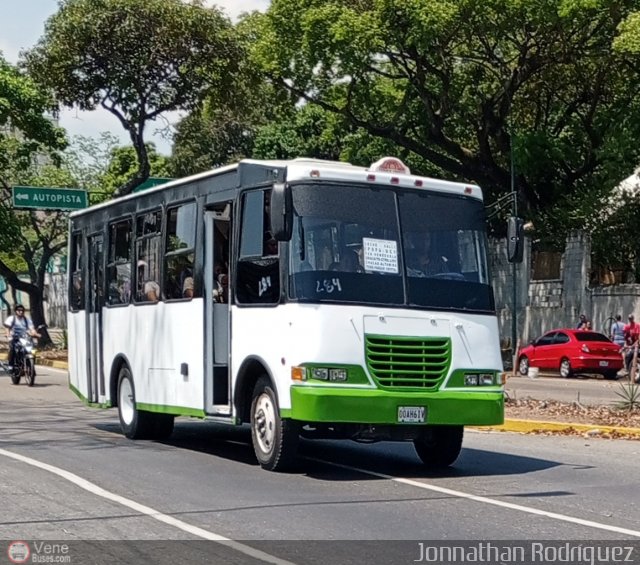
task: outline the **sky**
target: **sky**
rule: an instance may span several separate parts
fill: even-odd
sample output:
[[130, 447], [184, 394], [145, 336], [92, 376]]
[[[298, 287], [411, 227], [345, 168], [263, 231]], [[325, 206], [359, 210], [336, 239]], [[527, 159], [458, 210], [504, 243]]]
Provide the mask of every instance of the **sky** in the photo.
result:
[[[58, 0], [0, 0], [0, 49], [5, 59], [13, 64], [17, 62], [20, 51], [31, 48], [43, 34], [45, 22], [58, 8]], [[113, 115], [103, 109], [90, 112], [81, 112], [74, 109], [64, 109], [60, 115], [60, 125], [66, 129], [70, 137], [77, 135], [96, 137], [102, 132], [107, 131], [117, 136], [124, 146], [131, 143], [127, 134]], [[256, 10], [266, 10], [271, 0], [218, 0], [207, 4], [216, 4], [232, 18], [236, 18], [240, 13]], [[167, 126], [178, 118], [177, 114], [168, 115], [169, 122], [162, 120], [150, 124], [147, 131], [154, 134], [149, 140], [154, 142], [159, 152], [169, 155], [171, 151], [171, 142], [166, 133]], [[159, 130], [165, 130], [164, 134]]]

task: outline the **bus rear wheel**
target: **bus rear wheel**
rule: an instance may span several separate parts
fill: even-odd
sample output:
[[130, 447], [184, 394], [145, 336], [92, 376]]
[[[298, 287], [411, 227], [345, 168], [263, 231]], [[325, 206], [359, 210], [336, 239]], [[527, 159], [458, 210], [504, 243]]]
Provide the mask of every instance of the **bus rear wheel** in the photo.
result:
[[125, 436], [130, 439], [153, 439], [160, 440], [168, 438], [173, 433], [174, 419], [173, 415], [154, 413], [138, 410], [136, 406], [135, 390], [131, 373], [128, 367], [124, 367], [119, 371], [118, 388], [118, 411], [121, 428]]
[[462, 448], [463, 432], [463, 426], [454, 426], [444, 425], [438, 426], [434, 425], [427, 428], [422, 436], [414, 441], [415, 450], [422, 461], [426, 466], [434, 468], [443, 468], [452, 465], [458, 457]]
[[297, 424], [291, 420], [280, 418], [277, 399], [271, 383], [267, 376], [261, 376], [254, 387], [251, 408], [251, 427], [252, 441], [256, 457], [262, 468], [273, 471], [282, 471], [290, 468], [295, 460], [299, 441], [299, 430]]

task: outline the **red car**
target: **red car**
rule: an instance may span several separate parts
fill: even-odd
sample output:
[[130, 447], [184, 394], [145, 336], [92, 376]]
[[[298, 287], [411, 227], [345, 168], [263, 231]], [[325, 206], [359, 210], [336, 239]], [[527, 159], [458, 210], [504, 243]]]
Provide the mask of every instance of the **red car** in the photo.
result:
[[589, 330], [567, 329], [557, 329], [548, 332], [520, 350], [518, 358], [518, 367], [520, 374], [527, 375], [530, 366], [545, 370], [559, 371], [561, 376], [567, 378], [579, 373], [592, 374], [601, 374], [607, 379], [612, 380], [617, 378], [617, 374], [623, 367], [621, 348], [613, 343], [603, 334]]

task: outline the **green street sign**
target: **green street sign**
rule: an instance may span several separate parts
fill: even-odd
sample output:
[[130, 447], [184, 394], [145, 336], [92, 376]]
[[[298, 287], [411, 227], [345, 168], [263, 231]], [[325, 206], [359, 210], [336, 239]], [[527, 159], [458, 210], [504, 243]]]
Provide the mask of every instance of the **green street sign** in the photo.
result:
[[83, 189], [30, 187], [14, 186], [12, 193], [13, 208], [49, 209], [56, 210], [73, 210], [86, 208], [88, 206], [87, 195], [87, 191]]
[[133, 192], [139, 192], [159, 185], [164, 184], [175, 179], [171, 178], [151, 177], [135, 188]]

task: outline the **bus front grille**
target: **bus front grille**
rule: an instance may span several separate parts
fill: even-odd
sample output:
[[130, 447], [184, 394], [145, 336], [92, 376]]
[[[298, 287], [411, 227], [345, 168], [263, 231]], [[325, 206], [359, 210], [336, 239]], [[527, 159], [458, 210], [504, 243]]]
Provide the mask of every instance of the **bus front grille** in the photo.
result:
[[378, 385], [391, 388], [406, 387], [429, 389], [435, 388], [442, 380], [449, 369], [451, 358], [451, 342], [449, 338], [419, 338], [397, 337], [366, 336], [366, 357], [368, 369]]

